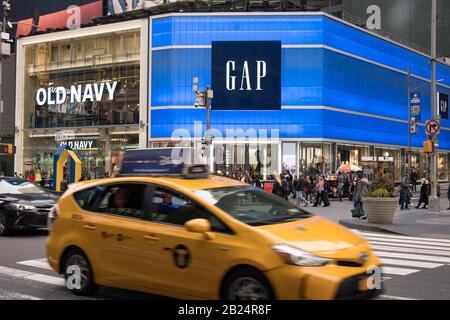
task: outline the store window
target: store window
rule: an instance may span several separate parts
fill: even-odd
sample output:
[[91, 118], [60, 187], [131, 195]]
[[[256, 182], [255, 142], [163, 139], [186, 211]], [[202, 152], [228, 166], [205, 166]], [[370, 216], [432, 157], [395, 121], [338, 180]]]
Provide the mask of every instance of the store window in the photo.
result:
[[138, 30], [97, 35], [99, 36], [57, 41], [26, 46], [25, 51], [24, 104], [24, 128], [40, 128], [94, 126], [132, 124], [139, 124], [140, 52], [140, 34]]
[[402, 165], [401, 150], [392, 148], [375, 148], [375, 156], [377, 157], [379, 170], [383, 170], [383, 174], [388, 174], [392, 176], [395, 181], [401, 181], [401, 169]]
[[331, 170], [331, 145], [327, 143], [309, 143], [301, 142], [301, 150], [300, 169], [304, 174], [309, 175], [320, 175], [329, 173]]
[[448, 155], [445, 153], [439, 153], [438, 160], [438, 180], [441, 181], [448, 181], [449, 178], [448, 173]]
[[341, 165], [350, 164], [358, 166], [362, 166], [362, 158], [368, 156], [369, 156], [369, 147], [367, 146], [354, 145], [344, 144], [337, 144], [337, 165], [338, 169]]
[[288, 142], [290, 143], [283, 143], [282, 148], [282, 167], [283, 171], [289, 171], [293, 174], [297, 174], [297, 143], [292, 143]]
[[59, 146], [63, 143], [69, 144], [75, 152], [82, 162], [82, 177], [89, 179], [94, 179], [106, 177], [111, 175], [118, 170], [124, 151], [128, 149], [136, 149], [139, 145], [139, 135], [136, 133], [128, 133], [100, 131], [98, 134], [92, 133], [89, 135], [80, 135], [73, 139], [65, 141], [59, 141], [55, 140], [55, 135], [46, 136], [43, 134], [38, 134], [31, 132], [27, 132], [26, 137], [28, 142], [24, 145], [24, 160], [25, 176], [31, 170], [41, 173], [42, 183], [49, 183], [53, 176], [53, 158]]
[[[93, 179], [109, 176], [118, 169], [123, 153], [127, 149], [139, 148], [140, 74], [140, 29], [107, 33], [85, 37], [34, 44], [24, 46], [23, 119], [24, 136], [23, 141], [23, 173], [33, 170], [41, 173], [43, 180], [51, 180], [53, 173], [53, 156], [60, 145], [65, 142], [75, 151], [82, 162], [82, 176]], [[62, 131], [67, 137], [61, 140]]]

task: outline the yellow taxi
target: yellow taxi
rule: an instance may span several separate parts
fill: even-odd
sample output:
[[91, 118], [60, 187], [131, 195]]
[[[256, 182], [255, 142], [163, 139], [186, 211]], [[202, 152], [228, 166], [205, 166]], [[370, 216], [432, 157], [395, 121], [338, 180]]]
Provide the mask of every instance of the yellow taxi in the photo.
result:
[[[68, 288], [76, 295], [89, 295], [99, 286], [120, 288], [185, 299], [268, 300], [373, 298], [381, 292], [379, 281], [380, 259], [372, 253], [367, 241], [342, 226], [310, 213], [258, 188], [233, 180], [216, 176], [205, 176], [195, 178], [134, 175], [73, 184], [50, 213], [51, 230], [47, 243], [48, 262], [54, 270], [65, 275]], [[75, 277], [75, 269], [79, 272], [78, 283]]]

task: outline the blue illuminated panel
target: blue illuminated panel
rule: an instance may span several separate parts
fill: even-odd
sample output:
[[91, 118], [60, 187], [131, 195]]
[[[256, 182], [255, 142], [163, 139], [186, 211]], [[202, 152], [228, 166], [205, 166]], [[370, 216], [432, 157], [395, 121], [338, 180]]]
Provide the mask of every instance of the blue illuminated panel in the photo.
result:
[[[378, 65], [383, 64], [393, 68], [404, 70], [410, 65], [414, 74], [428, 78], [430, 74], [428, 59], [423, 56], [324, 16], [313, 15], [309, 16], [225, 16], [169, 17], [153, 20], [153, 47], [177, 45], [211, 45], [211, 41], [222, 40], [281, 40], [283, 45], [322, 44], [350, 53], [346, 55], [327, 49], [320, 48], [284, 47], [282, 51], [282, 79], [281, 102], [283, 107], [326, 106], [350, 111], [346, 113], [326, 110], [283, 109], [279, 111], [212, 111], [212, 127], [224, 131], [228, 129], [280, 129], [280, 138], [323, 138], [400, 145], [407, 145], [407, 107], [408, 99], [406, 74]], [[211, 48], [162, 48], [152, 52], [152, 93], [151, 106], [156, 107], [193, 106], [192, 78], [198, 76], [201, 88], [211, 84]], [[175, 129], [183, 128], [193, 135], [194, 121], [205, 121], [205, 110], [201, 109], [151, 110], [151, 138], [170, 137]], [[412, 88], [418, 87], [422, 97], [422, 120], [430, 119], [430, 85], [426, 82], [412, 77]], [[450, 84], [450, 67], [439, 64], [437, 77]], [[440, 149], [450, 149], [449, 131], [443, 130], [440, 139]], [[421, 125], [418, 135], [412, 138], [413, 146], [420, 147], [426, 138]], [[374, 64], [351, 56], [356, 55], [379, 63]], [[443, 127], [450, 127], [449, 120], [442, 120]], [[439, 91], [450, 94], [450, 90], [440, 87]], [[381, 118], [370, 117], [364, 114], [376, 115]], [[405, 122], [392, 121], [391, 117]]]

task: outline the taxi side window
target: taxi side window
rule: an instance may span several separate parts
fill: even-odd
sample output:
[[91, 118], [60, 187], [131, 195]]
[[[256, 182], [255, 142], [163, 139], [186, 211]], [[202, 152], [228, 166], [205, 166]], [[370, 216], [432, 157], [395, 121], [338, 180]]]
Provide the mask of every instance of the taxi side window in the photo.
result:
[[194, 219], [206, 219], [210, 221], [212, 230], [216, 232], [231, 233], [231, 231], [219, 220], [214, 216], [199, 206], [190, 199], [183, 195], [167, 189], [156, 187], [152, 199], [152, 211], [150, 215], [150, 221], [165, 223], [182, 226], [188, 221]]
[[74, 193], [74, 197], [79, 206], [83, 209], [89, 209], [93, 202], [95, 196], [98, 190], [94, 187], [95, 188], [91, 188]]
[[146, 185], [142, 184], [119, 184], [115, 185], [110, 185], [105, 188], [103, 195], [96, 208], [94, 211], [101, 213], [111, 214], [120, 216], [140, 219], [144, 218], [143, 202]]

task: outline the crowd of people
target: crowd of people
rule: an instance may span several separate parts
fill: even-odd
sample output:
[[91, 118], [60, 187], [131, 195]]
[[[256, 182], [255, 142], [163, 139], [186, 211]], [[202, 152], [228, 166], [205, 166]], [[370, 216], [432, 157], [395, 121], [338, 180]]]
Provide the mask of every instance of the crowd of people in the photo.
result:
[[[273, 181], [272, 193], [286, 200], [294, 201], [299, 205], [318, 207], [318, 206], [329, 207], [331, 204], [329, 199], [331, 196], [341, 201], [345, 198], [353, 203], [352, 216], [354, 218], [365, 220], [367, 219], [362, 198], [368, 194], [369, 189], [371, 182], [360, 172], [338, 173], [329, 173], [325, 175], [312, 176], [301, 173], [295, 175], [288, 171], [278, 174], [274, 174]], [[418, 205], [414, 208], [427, 209], [431, 192], [431, 187], [430, 180], [424, 178], [418, 181], [417, 175], [414, 171], [410, 176], [403, 178], [397, 189], [399, 196], [399, 205], [401, 210], [409, 210], [412, 200], [412, 192], [418, 190], [417, 185], [420, 185], [420, 190]], [[217, 173], [256, 186], [254, 187], [263, 188], [263, 178], [257, 174], [246, 171], [236, 171], [226, 175], [219, 172]], [[450, 203], [450, 187], [447, 196]], [[440, 197], [440, 188], [438, 183], [438, 197]]]

